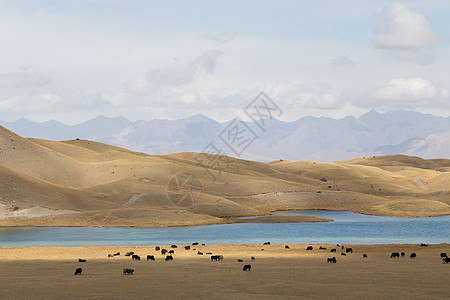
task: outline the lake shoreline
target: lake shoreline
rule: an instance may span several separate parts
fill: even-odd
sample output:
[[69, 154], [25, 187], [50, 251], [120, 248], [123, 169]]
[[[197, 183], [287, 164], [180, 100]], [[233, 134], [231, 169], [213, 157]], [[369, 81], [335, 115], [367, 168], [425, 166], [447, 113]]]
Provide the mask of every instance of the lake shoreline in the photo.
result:
[[[382, 244], [397, 243], [402, 244], [426, 242], [433, 243], [450, 242], [450, 217], [420, 218], [395, 218], [370, 216], [343, 211], [318, 211], [314, 212], [303, 212], [293, 216], [276, 214], [269, 217], [258, 217], [242, 219], [220, 224], [201, 224], [201, 226], [155, 227], [126, 226], [122, 227], [110, 226], [76, 226], [64, 227], [46, 226], [36, 227], [32, 226], [24, 227], [0, 227], [0, 245], [7, 246], [27, 246], [31, 245], [48, 246], [56, 245], [71, 246], [98, 245], [147, 245], [153, 243], [186, 243], [190, 240], [200, 238], [209, 244], [231, 243], [229, 244], [257, 243], [269, 240], [280, 243], [284, 242], [297, 243], [341, 243]], [[313, 221], [321, 220], [318, 222], [302, 222], [306, 220]], [[267, 218], [272, 221], [267, 223]], [[303, 220], [298, 223], [293, 221]], [[283, 222], [289, 220], [293, 222]]]
[[[107, 227], [146, 228], [167, 228], [186, 227], [212, 225], [242, 223], [292, 223], [315, 222], [328, 222], [333, 221], [332, 219], [316, 217], [314, 216], [283, 216], [283, 214], [296, 212], [319, 211], [321, 210], [277, 210], [266, 214], [250, 216], [235, 216], [218, 217], [214, 220], [207, 222], [192, 222], [192, 224], [172, 224], [168, 225], [156, 224], [119, 224], [103, 222], [106, 224], [88, 224], [84, 225], [80, 224], [70, 224], [73, 214], [65, 215], [65, 214], [49, 217], [50, 216], [40, 217], [13, 217], [0, 219], [0, 228], [29, 227], [100, 227], [98, 228]], [[254, 220], [248, 220], [247, 218], [252, 219]]]
[[38, 228], [43, 227], [96, 227], [101, 228], [106, 227], [129, 228], [167, 228], [190, 227], [212, 225], [240, 223], [285, 223], [330, 222], [334, 221], [333, 219], [307, 215], [293, 216], [288, 214], [299, 213], [337, 211], [350, 212], [368, 216], [396, 218], [412, 219], [423, 218], [430, 218], [450, 216], [449, 214], [422, 216], [403, 216], [381, 215], [346, 210], [312, 209], [288, 209], [284, 210], [275, 210], [265, 214], [257, 215], [216, 217], [212, 219], [188, 222], [189, 221], [178, 224], [171, 223], [167, 224], [161, 223], [141, 222], [136, 222], [130, 221], [125, 224], [122, 222], [116, 222], [112, 220], [104, 220], [103, 222], [82, 220], [76, 219], [76, 213], [39, 217], [9, 217], [0, 219], [0, 228], [34, 227]]

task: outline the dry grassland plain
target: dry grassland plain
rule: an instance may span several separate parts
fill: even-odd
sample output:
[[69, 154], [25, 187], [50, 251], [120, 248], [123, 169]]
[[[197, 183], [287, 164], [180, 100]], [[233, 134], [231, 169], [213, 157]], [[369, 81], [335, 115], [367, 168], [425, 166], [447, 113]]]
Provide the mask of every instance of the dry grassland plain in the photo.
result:
[[[164, 256], [155, 250], [154, 246], [126, 247], [60, 247], [0, 248], [0, 299], [186, 299], [397, 299], [450, 299], [450, 294], [450, 264], [444, 264], [440, 258], [440, 252], [450, 253], [450, 244], [430, 245], [424, 248], [419, 245], [346, 245], [354, 250], [345, 256], [328, 251], [336, 245], [313, 245], [313, 251], [306, 251], [306, 245], [278, 245], [221, 245], [191, 246], [191, 251], [180, 247], [176, 248], [173, 261], [164, 261]], [[199, 250], [204, 253], [209, 252], [224, 256], [223, 261], [210, 261], [210, 255], [196, 255]], [[141, 261], [134, 261], [123, 255], [128, 251], [132, 251], [141, 256]], [[406, 252], [406, 257], [390, 258], [391, 252]], [[134, 268], [134, 275], [123, 275], [123, 268]], [[337, 257], [337, 263], [327, 263], [327, 257]], [[146, 261], [146, 255], [154, 255], [157, 261]], [[245, 272], [241, 269], [246, 264], [251, 264], [251, 270]], [[106, 254], [120, 252], [120, 256], [108, 258]], [[74, 276], [75, 269], [82, 267], [82, 274]], [[418, 254], [415, 259], [408, 258], [411, 252]], [[87, 259], [86, 263], [79, 263], [78, 258]], [[363, 253], [367, 254], [368, 258], [362, 258]], [[318, 250], [322, 246], [328, 250]]]

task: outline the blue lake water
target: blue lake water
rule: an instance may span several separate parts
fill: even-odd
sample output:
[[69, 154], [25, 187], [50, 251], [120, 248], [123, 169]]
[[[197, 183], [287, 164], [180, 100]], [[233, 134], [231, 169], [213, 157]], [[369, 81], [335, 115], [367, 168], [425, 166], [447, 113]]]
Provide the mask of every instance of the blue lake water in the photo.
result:
[[287, 215], [306, 215], [324, 217], [336, 220], [332, 222], [310, 223], [246, 223], [168, 228], [125, 228], [103, 227], [32, 227], [0, 228], [0, 247], [11, 246], [77, 246], [100, 245], [151, 245], [174, 244], [188, 244], [195, 242], [210, 244], [228, 243], [233, 244], [245, 244], [256, 243], [261, 244], [268, 241], [272, 243], [317, 243], [376, 244], [401, 243], [450, 243], [450, 216], [425, 218], [399, 218], [370, 216], [341, 211], [309, 211], [311, 212], [291, 213]]

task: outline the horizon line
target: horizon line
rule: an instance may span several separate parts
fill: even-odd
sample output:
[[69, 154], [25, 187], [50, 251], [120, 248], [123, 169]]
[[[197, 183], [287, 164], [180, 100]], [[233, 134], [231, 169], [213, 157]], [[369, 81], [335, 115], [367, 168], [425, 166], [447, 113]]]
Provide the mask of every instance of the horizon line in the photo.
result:
[[[124, 119], [129, 122], [134, 123], [142, 122], [159, 121], [177, 121], [190, 119], [199, 116], [212, 120], [220, 124], [230, 122], [236, 118], [224, 121], [219, 121], [211, 117], [205, 115], [201, 113], [197, 113], [189, 116], [175, 119], [160, 119], [156, 118], [150, 119], [140, 119], [133, 121], [122, 115], [111, 116], [107, 116], [102, 114], [97, 115], [97, 116], [78, 123], [73, 124], [71, 125], [55, 119], [51, 119], [44, 121], [34, 121], [24, 116], [20, 117], [14, 121], [4, 121], [0, 119], [0, 122], [10, 124], [20, 122], [21, 120], [25, 120], [30, 122], [42, 124], [52, 122], [57, 122], [64, 125], [69, 127], [74, 126], [81, 125], [85, 123], [99, 118], [114, 119], [120, 118]], [[292, 121], [287, 121], [273, 117], [268, 117], [263, 119], [273, 119], [280, 122], [287, 123], [291, 123], [296, 122], [305, 118], [313, 117], [318, 119], [322, 118], [326, 118], [336, 120], [342, 120], [351, 117], [358, 119], [362, 116], [366, 115], [370, 113], [374, 112], [380, 115], [385, 115], [385, 114], [398, 112], [417, 113], [423, 115], [430, 115], [436, 117], [445, 118], [449, 118], [450, 116], [442, 116], [430, 113], [423, 113], [419, 111], [402, 109], [380, 112], [374, 109], [370, 109], [364, 113], [357, 116], [350, 114], [340, 118], [335, 118], [327, 116], [318, 116], [310, 115], [304, 116]], [[244, 120], [242, 121], [251, 123], [251, 120]]]

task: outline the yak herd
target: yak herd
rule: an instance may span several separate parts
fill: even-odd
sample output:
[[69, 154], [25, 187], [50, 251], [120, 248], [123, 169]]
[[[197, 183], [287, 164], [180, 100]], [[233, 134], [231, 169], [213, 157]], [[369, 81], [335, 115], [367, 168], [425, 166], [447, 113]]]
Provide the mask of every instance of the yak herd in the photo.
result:
[[[155, 246], [155, 251], [160, 251], [161, 255], [165, 256], [164, 261], [173, 261], [174, 257], [175, 249], [179, 247], [176, 245], [171, 245], [171, 250], [164, 249], [159, 246]], [[130, 252], [125, 252], [124, 256], [131, 257], [132, 261], [140, 261], [141, 257], [131, 250]], [[223, 255], [213, 255], [210, 251], [205, 254], [211, 254], [210, 261], [223, 261]], [[134, 269], [128, 268], [123, 268], [123, 275], [134, 275]], [[146, 255], [147, 261], [156, 261], [155, 255]], [[243, 271], [251, 271], [251, 265], [243, 265]], [[110, 258], [121, 255], [119, 252], [113, 254], [109, 253], [106, 257]], [[75, 275], [82, 275], [82, 268], [76, 268]], [[183, 247], [186, 251], [191, 249], [191, 245], [187, 245]], [[78, 262], [84, 263], [88, 260], [79, 258]], [[203, 255], [202, 251], [197, 251], [197, 255]], [[197, 241], [196, 243], [192, 243], [192, 246], [200, 245]], [[251, 260], [256, 260], [252, 255]], [[243, 262], [243, 260], [239, 259], [238, 262]], [[204, 246], [207, 244], [200, 244]], [[197, 249], [193, 249], [194, 251]]]
[[[171, 250], [164, 249], [159, 246], [155, 246], [155, 251], [160, 251], [161, 255], [165, 256], [164, 261], [173, 261], [174, 259], [175, 249], [179, 247], [176, 245], [171, 245]], [[340, 249], [341, 255], [346, 256], [353, 253], [353, 249], [342, 245], [337, 244], [338, 249]], [[223, 261], [223, 255], [212, 255], [212, 252], [207, 252], [210, 256], [210, 261]], [[132, 261], [140, 261], [141, 257], [133, 252], [126, 252], [125, 256], [131, 256]], [[405, 252], [392, 252], [389, 258], [398, 258], [406, 256]], [[450, 259], [445, 252], [440, 253], [440, 257], [444, 263], [449, 264]], [[123, 275], [134, 275], [134, 269], [128, 268], [123, 268]], [[327, 263], [337, 263], [336, 257], [327, 257]], [[147, 261], [156, 261], [155, 255], [146, 255]], [[247, 264], [243, 266], [243, 271], [251, 271], [251, 265]], [[110, 258], [121, 255], [119, 251], [116, 253], [106, 255]], [[82, 275], [82, 268], [76, 268], [75, 275]], [[416, 258], [417, 254], [413, 252], [408, 256], [412, 259]], [[305, 251], [313, 251], [314, 247], [312, 246], [307, 246]], [[186, 251], [191, 250], [191, 245], [187, 245], [183, 247]], [[78, 263], [84, 263], [88, 260], [79, 258]], [[332, 248], [329, 252], [334, 253], [338, 251], [336, 248]], [[328, 250], [325, 247], [319, 246], [318, 250]], [[361, 258], [368, 258], [367, 254], [363, 253]], [[270, 242], [266, 242], [262, 245], [266, 246], [270, 245]], [[202, 252], [197, 250], [197, 255], [203, 255]], [[198, 242], [194, 242], [192, 246], [200, 245]], [[421, 243], [421, 247], [425, 247], [429, 245]], [[290, 249], [289, 245], [285, 245], [284, 249]], [[250, 260], [254, 261], [256, 258], [252, 255]], [[236, 260], [241, 263], [245, 261], [242, 259]], [[204, 246], [206, 244], [200, 244]], [[196, 251], [196, 249], [192, 249], [192, 250]], [[264, 249], [261, 249], [262, 252]]]

